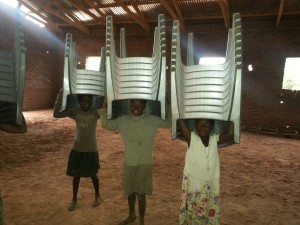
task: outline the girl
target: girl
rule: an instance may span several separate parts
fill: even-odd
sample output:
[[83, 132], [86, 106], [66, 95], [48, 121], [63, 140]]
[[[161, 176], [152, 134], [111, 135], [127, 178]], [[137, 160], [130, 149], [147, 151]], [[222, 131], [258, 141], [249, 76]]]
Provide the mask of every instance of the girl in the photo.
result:
[[211, 135], [214, 125], [214, 120], [204, 119], [195, 119], [195, 131], [191, 132], [183, 120], [179, 120], [179, 125], [188, 147], [185, 158], [185, 162], [183, 174], [182, 189], [179, 217], [179, 225], [204, 225], [208, 224], [213, 225], [219, 225], [220, 223], [219, 207], [220, 203], [220, 183], [219, 179], [220, 175], [220, 166], [218, 152], [218, 144], [225, 143], [233, 138], [233, 123], [230, 122], [227, 134], [217, 135]]
[[64, 111], [60, 111], [60, 107], [62, 102], [62, 89], [58, 94], [54, 109], [53, 115], [55, 118], [59, 118], [68, 117], [75, 120], [76, 126], [76, 133], [73, 142], [72, 149], [69, 155], [67, 170], [67, 175], [73, 177], [73, 197], [71, 202], [68, 208], [69, 212], [75, 210], [77, 203], [77, 196], [81, 177], [90, 177], [92, 181], [95, 192], [95, 199], [92, 205], [94, 207], [98, 206], [101, 202], [101, 198], [99, 190], [99, 181], [97, 175], [98, 171], [100, 168], [98, 150], [96, 138], [96, 129], [97, 121], [99, 117], [97, 110], [91, 107], [92, 103], [93, 95], [83, 94], [77, 95], [78, 102], [80, 107], [71, 108]]
[[[126, 225], [136, 219], [135, 208], [136, 199], [138, 200], [140, 225], [144, 225], [144, 220], [146, 208], [146, 195], [152, 195], [152, 181], [153, 159], [153, 147], [155, 135], [158, 128], [171, 128], [171, 118], [167, 117], [167, 120], [163, 120], [159, 117], [145, 114], [146, 100], [135, 99], [130, 101], [130, 113], [112, 120], [107, 120], [107, 114], [106, 110], [100, 110], [102, 127], [107, 129], [114, 130], [118, 129], [122, 137], [125, 148], [125, 159], [123, 181], [123, 186], [124, 194], [128, 199], [129, 216], [118, 225]], [[104, 103], [104, 108], [106, 108], [105, 101]]]

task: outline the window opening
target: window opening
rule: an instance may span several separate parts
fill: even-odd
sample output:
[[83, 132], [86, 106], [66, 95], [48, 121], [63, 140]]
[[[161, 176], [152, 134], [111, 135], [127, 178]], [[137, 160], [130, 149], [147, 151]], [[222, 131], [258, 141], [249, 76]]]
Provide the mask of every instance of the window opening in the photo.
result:
[[300, 90], [300, 57], [296, 57], [298, 58], [286, 58], [283, 80], [282, 85], [282, 89], [291, 90]]
[[208, 64], [212, 65], [221, 64], [225, 63], [225, 58], [223, 57], [203, 57], [199, 59], [199, 64]]
[[100, 63], [101, 57], [93, 56], [88, 56], [90, 57], [86, 57], [86, 61], [85, 68], [87, 70], [92, 70], [99, 71], [100, 67]]

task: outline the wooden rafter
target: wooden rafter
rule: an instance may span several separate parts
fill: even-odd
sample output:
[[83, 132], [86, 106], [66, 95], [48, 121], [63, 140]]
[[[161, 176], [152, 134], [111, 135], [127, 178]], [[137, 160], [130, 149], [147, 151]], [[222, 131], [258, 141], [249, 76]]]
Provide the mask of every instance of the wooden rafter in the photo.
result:
[[229, 29], [230, 19], [229, 21], [229, 16], [228, 5], [227, 0], [219, 0], [219, 4], [222, 11], [223, 16], [226, 28]]
[[89, 10], [85, 8], [81, 5], [77, 3], [73, 0], [64, 0], [67, 2], [71, 5], [87, 14], [88, 15], [96, 21], [97, 21], [101, 24], [105, 24], [105, 22], [102, 17], [98, 17], [93, 13]]
[[101, 10], [100, 11], [98, 7], [96, 7], [94, 3], [92, 2], [94, 1], [89, 0], [85, 0], [86, 3], [100, 15], [100, 18], [104, 21], [106, 21], [106, 16]]
[[182, 30], [185, 31], [185, 23], [180, 9], [178, 4], [178, 0], [174, 0], [172, 1], [178, 16], [178, 17]]
[[[173, 19], [174, 20], [178, 20], [180, 25], [180, 27], [183, 31], [185, 29], [185, 25], [184, 21], [182, 17], [178, 16], [177, 15], [166, 0], [160, 0], [160, 1], [163, 5], [165, 9], [166, 9]], [[179, 9], [178, 5], [177, 0], [175, 0], [178, 8]], [[174, 3], [174, 2], [173, 0], [173, 5]], [[175, 7], [176, 9], [176, 6], [174, 5]], [[177, 9], [176, 10], [177, 12]], [[180, 13], [180, 10], [179, 11]], [[181, 13], [180, 14], [181, 16]]]
[[[277, 9], [270, 8], [261, 1], [261, 6], [254, 9], [246, 8], [247, 4], [252, 4], [250, 0], [242, 3], [237, 0], [209, 0], [199, 0], [195, 1], [187, 0], [153, 0], [149, 1], [131, 0], [117, 0], [113, 1], [93, 0], [18, 0], [19, 6], [26, 5], [33, 12], [28, 15], [34, 16], [33, 13], [37, 14], [42, 22], [50, 29], [61, 33], [64, 27], [73, 26], [85, 33], [89, 33], [89, 27], [97, 25], [105, 26], [106, 21], [107, 11], [111, 10], [116, 7], [122, 7], [127, 15], [115, 15], [115, 26], [122, 24], [138, 23], [145, 30], [150, 31], [152, 23], [156, 23], [156, 18], [151, 16], [146, 18], [146, 13], [141, 9], [140, 5], [146, 5], [145, 9], [151, 10], [151, 14], [156, 9], [166, 11], [161, 13], [167, 14], [166, 20], [178, 20], [180, 24], [180, 28], [184, 31], [186, 26], [187, 21], [198, 20], [222, 19], [227, 29], [231, 27], [231, 14], [228, 6], [229, 2], [234, 7], [238, 5], [241, 9], [243, 18], [260, 17], [273, 17], [277, 19], [276, 26], [278, 27], [282, 20], [282, 15], [300, 15], [299, 4], [295, 3], [295, 7], [287, 7], [287, 0], [279, 0], [277, 4]], [[203, 3], [209, 8], [207, 13], [200, 13], [202, 9], [198, 12], [191, 8], [192, 13], [188, 13], [189, 7], [201, 7]], [[86, 21], [77, 17], [77, 10], [88, 15], [92, 20]], [[219, 11], [215, 12], [211, 9], [215, 9], [216, 4], [218, 4]], [[184, 6], [186, 11], [183, 12], [182, 6]], [[121, 17], [125, 19], [120, 20], [116, 19]], [[156, 6], [153, 8], [153, 3]], [[221, 13], [219, 13], [221, 8]]]
[[160, 0], [160, 1], [163, 5], [164, 7], [168, 12], [174, 20], [179, 20], [176, 14], [170, 6], [166, 0]]
[[116, 3], [123, 8], [124, 12], [125, 11], [137, 22], [148, 32], [150, 32], [150, 26], [148, 22], [143, 20], [141, 17], [135, 15], [127, 6], [127, 5], [124, 4], [122, 0], [115, 0]]
[[135, 2], [137, 1], [129, 0], [130, 3], [134, 9], [139, 15], [139, 17], [145, 22], [143, 23], [148, 23], [148, 22], [144, 15], [140, 10], [138, 7], [138, 4]]
[[47, 3], [43, 5], [41, 3], [39, 0], [33, 0], [36, 5], [47, 12], [50, 13], [60, 19], [64, 21], [70, 25], [71, 25], [77, 28], [83, 32], [89, 35], [90, 31], [85, 25], [78, 23], [77, 23], [73, 21], [69, 18], [63, 14], [61, 14], [61, 12], [57, 10], [52, 9], [49, 4], [49, 0], [48, 3], [47, 5]]
[[[38, 16], [44, 20], [44, 21], [41, 21], [37, 18], [32, 16], [29, 14], [27, 14], [27, 15], [36, 20], [37, 20], [42, 23], [47, 27], [52, 30], [60, 34], [62, 34], [64, 33], [62, 29], [61, 29], [53, 23], [47, 18], [45, 16], [35, 9], [30, 5], [23, 1], [19, 1], [19, 7], [21, 7], [20, 3], [30, 10], [30, 11], [34, 13]], [[45, 21], [46, 21], [46, 23], [44, 22]]]
[[285, 2], [285, 0], [281, 0], [279, 10], [277, 19], [276, 24], [277, 28], [278, 27], [280, 22], [283, 10]]
[[224, 0], [225, 9], [228, 20], [227, 18], [228, 26], [229, 28], [230, 26], [230, 15], [228, 3], [228, 0]]
[[67, 10], [62, 4], [60, 1], [56, 1], [50, 0], [53, 6], [57, 6], [55, 7], [59, 8], [60, 12], [64, 15], [65, 15], [70, 18], [70, 19], [76, 23], [81, 24], [81, 23], [77, 17], [71, 10]]

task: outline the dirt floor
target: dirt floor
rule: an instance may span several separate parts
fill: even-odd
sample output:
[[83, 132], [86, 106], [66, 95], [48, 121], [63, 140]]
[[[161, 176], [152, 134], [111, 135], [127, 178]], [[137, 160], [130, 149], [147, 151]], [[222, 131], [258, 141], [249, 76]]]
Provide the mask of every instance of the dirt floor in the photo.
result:
[[[98, 140], [100, 152], [101, 168], [99, 175], [101, 183], [102, 205], [96, 208], [91, 207], [94, 197], [91, 179], [82, 179], [79, 191], [79, 197], [78, 208], [72, 212], [67, 211], [67, 206], [71, 199], [72, 192], [71, 179], [65, 175], [67, 160], [74, 134], [74, 122], [69, 119], [52, 119], [52, 110], [42, 110], [24, 113], [28, 126], [28, 132], [24, 134], [11, 134], [0, 132], [0, 189], [3, 197], [5, 220], [5, 225], [115, 225], [127, 216], [127, 200], [122, 196], [121, 183], [123, 160], [123, 145], [119, 134], [101, 129], [99, 121], [98, 132]], [[300, 225], [300, 140], [288, 138], [263, 135], [243, 131], [241, 138], [241, 143], [220, 149], [221, 173], [221, 220], [223, 225]], [[178, 225], [178, 210], [180, 199], [181, 178], [182, 174], [186, 144], [179, 140], [171, 140], [170, 130], [160, 129], [156, 137], [155, 146], [154, 194], [147, 199], [146, 225]], [[130, 225], [138, 225], [138, 219]]]

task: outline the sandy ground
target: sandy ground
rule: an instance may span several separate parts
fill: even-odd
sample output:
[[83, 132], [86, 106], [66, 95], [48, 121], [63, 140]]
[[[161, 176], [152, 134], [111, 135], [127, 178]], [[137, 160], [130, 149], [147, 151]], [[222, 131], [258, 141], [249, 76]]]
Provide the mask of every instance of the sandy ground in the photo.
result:
[[[82, 179], [79, 191], [79, 197], [78, 208], [72, 212], [67, 211], [67, 206], [71, 199], [71, 178], [65, 175], [67, 159], [74, 134], [74, 122], [69, 119], [52, 119], [52, 110], [42, 110], [24, 113], [28, 126], [28, 132], [24, 134], [9, 134], [0, 131], [0, 188], [2, 192], [6, 225], [115, 225], [127, 216], [127, 200], [122, 196], [121, 182], [123, 159], [123, 145], [119, 134], [101, 129], [99, 121], [98, 132], [98, 140], [100, 152], [101, 168], [99, 175], [101, 183], [102, 205], [96, 208], [91, 207], [94, 196], [91, 179]], [[221, 173], [221, 220], [223, 225], [300, 225], [300, 140], [261, 135], [254, 133], [242, 132], [241, 143], [220, 149]], [[179, 140], [171, 140], [170, 131], [161, 129], [156, 136], [155, 147], [154, 194], [147, 199], [146, 225], [178, 225], [178, 212], [181, 182], [186, 144]], [[138, 219], [130, 225], [138, 225]]]

